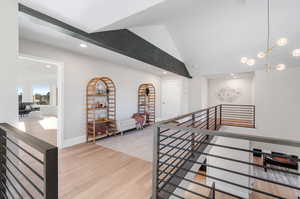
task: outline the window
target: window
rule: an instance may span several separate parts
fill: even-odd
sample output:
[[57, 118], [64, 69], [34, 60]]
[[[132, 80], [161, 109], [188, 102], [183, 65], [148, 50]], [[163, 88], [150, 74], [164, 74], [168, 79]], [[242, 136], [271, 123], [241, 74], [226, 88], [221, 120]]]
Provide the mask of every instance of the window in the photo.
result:
[[35, 104], [42, 105], [50, 105], [50, 87], [48, 86], [33, 86], [33, 101]]
[[22, 103], [23, 92], [23, 88], [21, 86], [17, 86], [17, 90], [18, 100], [19, 104]]

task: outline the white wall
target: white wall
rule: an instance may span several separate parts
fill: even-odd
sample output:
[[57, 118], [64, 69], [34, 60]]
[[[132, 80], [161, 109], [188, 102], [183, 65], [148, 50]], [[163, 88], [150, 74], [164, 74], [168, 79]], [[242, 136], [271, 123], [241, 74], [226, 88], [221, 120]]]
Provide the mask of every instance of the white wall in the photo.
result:
[[[244, 77], [235, 79], [221, 78], [209, 79], [208, 84], [208, 102], [209, 106], [214, 106], [220, 104], [244, 104], [246, 105], [253, 104], [253, 100], [252, 96], [253, 92], [252, 91], [252, 87], [253, 83], [252, 82], [253, 78], [254, 77], [250, 76], [248, 77]], [[233, 101], [232, 102], [228, 101], [223, 101], [218, 98], [217, 95], [220, 89], [224, 88], [227, 87], [235, 89], [239, 91], [240, 92], [240, 96], [238, 97]]]
[[284, 71], [279, 72], [275, 71], [269, 73], [264, 71], [257, 71], [255, 75], [255, 92], [256, 114], [256, 121], [258, 130], [260, 135], [296, 140], [300, 140], [300, 136], [298, 128], [300, 107], [300, 91], [299, 87], [300, 83], [300, 67], [296, 68], [290, 68]]
[[89, 80], [94, 77], [100, 77], [105, 76], [109, 77], [114, 81], [116, 88], [117, 119], [122, 119], [131, 117], [133, 113], [137, 112], [137, 105], [138, 95], [137, 97], [138, 86], [143, 83], [153, 83], [156, 89], [157, 94], [156, 103], [156, 116], [160, 117], [160, 77], [140, 71], [134, 70], [127, 67], [123, 67], [94, 58], [81, 55], [45, 45], [38, 43], [25, 40], [20, 40], [20, 52], [26, 54], [64, 62], [64, 113], [64, 139], [66, 140], [71, 139], [84, 138], [85, 134], [86, 115], [85, 104], [85, 100], [86, 86]]
[[0, 75], [0, 122], [7, 122], [14, 125], [17, 121], [17, 110], [18, 104], [17, 100], [16, 83], [16, 65], [18, 50], [18, 37], [17, 0], [0, 0], [0, 7], [1, 8], [0, 15], [1, 33], [0, 42], [0, 58], [1, 62], [0, 69], [1, 70]]
[[192, 112], [197, 111], [201, 109], [207, 108], [208, 104], [208, 82], [206, 78], [202, 76], [198, 75], [189, 80], [189, 112]]
[[183, 77], [167, 76], [162, 78], [161, 85], [161, 93], [162, 109], [161, 120], [169, 119], [186, 113], [188, 112], [188, 100], [189, 96], [188, 79], [187, 79]]

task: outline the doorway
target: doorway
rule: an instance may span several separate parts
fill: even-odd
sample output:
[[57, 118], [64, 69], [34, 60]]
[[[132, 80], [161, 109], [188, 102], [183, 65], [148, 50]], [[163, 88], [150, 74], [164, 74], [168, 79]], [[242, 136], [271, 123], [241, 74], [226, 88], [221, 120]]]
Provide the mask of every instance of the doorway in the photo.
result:
[[19, 129], [31, 135], [60, 148], [63, 147], [63, 73], [63, 63], [42, 58], [26, 55], [20, 55], [18, 61], [18, 69], [17, 76], [18, 74], [17, 86], [18, 102], [19, 124], [18, 122]]
[[182, 88], [182, 82], [174, 79], [166, 79], [168, 80], [163, 80], [162, 85], [162, 118], [165, 119], [170, 119], [170, 118], [178, 116], [180, 113], [181, 115], [181, 100], [182, 92], [181, 94]]

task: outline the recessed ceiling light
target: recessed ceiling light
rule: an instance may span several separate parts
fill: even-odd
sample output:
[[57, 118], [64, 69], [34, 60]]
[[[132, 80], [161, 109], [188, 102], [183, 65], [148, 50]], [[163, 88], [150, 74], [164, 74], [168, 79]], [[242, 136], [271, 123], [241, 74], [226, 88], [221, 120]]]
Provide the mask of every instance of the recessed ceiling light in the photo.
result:
[[292, 55], [296, 57], [300, 56], [300, 49], [295, 49], [294, 51], [293, 49]]
[[231, 77], [232, 76], [236, 75], [234, 73], [230, 73]]
[[82, 43], [81, 45], [80, 43], [80, 47], [85, 48], [87, 48], [87, 44]]
[[242, 57], [241, 59], [241, 63], [245, 64], [246, 62], [247, 64], [248, 58], [246, 57]]
[[267, 55], [263, 52], [259, 52], [257, 56], [257, 57], [261, 59], [265, 57]]
[[167, 72], [165, 71], [163, 71], [163, 74], [167, 74]]
[[252, 66], [254, 65], [256, 61], [254, 60], [256, 59], [248, 59], [247, 61], [247, 65]]
[[281, 71], [285, 70], [286, 69], [286, 65], [284, 64], [279, 64], [276, 66], [276, 70]]
[[289, 41], [285, 38], [279, 38], [281, 39], [277, 40], [276, 44], [279, 46], [285, 46], [288, 42]]
[[51, 68], [53, 66], [49, 65], [44, 66], [47, 68]]

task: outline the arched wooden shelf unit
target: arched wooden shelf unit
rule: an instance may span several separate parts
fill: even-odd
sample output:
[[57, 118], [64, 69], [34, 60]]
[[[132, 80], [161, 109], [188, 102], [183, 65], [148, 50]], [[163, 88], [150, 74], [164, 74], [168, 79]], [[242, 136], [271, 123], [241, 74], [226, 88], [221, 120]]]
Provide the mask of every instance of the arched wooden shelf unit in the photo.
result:
[[110, 78], [106, 77], [97, 77], [92, 79], [88, 82], [86, 94], [86, 106], [87, 116], [86, 120], [87, 126], [87, 133], [86, 140], [95, 142], [96, 139], [111, 135], [113, 135], [117, 132], [116, 127], [116, 88], [114, 82]]
[[140, 84], [138, 91], [138, 113], [147, 115], [146, 116], [146, 124], [154, 124], [155, 122], [155, 88], [153, 84], [150, 83]]

